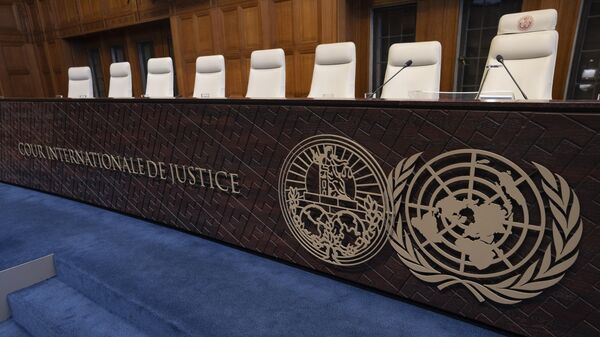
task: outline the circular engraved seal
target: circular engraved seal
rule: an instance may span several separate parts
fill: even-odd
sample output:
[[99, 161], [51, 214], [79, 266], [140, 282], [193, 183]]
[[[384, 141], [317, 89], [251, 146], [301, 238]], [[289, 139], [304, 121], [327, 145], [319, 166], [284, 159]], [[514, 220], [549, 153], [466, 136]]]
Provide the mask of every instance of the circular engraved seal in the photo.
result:
[[517, 165], [501, 155], [479, 149], [460, 149], [441, 154], [419, 166], [421, 152], [402, 159], [388, 176], [388, 188], [393, 197], [393, 222], [396, 226], [391, 231], [390, 242], [400, 259], [419, 280], [435, 284], [440, 290], [461, 284], [481, 302], [488, 300], [504, 304], [515, 304], [539, 295], [544, 290], [559, 282], [578, 257], [578, 245], [582, 237], [583, 227], [580, 204], [577, 195], [564, 178], [538, 163], [532, 162], [531, 172], [527, 174]]
[[546, 218], [544, 204], [540, 192], [532, 180], [521, 168], [502, 156], [482, 150], [465, 149], [447, 152], [432, 159], [417, 171], [408, 188], [405, 197], [405, 216], [409, 233], [419, 249], [434, 265], [455, 275], [479, 279], [498, 277], [514, 271], [529, 262], [540, 246], [546, 229]]
[[518, 22], [518, 29], [521, 31], [528, 31], [531, 27], [533, 25], [534, 19], [531, 15], [526, 15], [522, 17], [521, 17]]
[[357, 265], [370, 259], [379, 252], [388, 239], [391, 220], [391, 202], [387, 193], [386, 176], [371, 154], [364, 148], [350, 139], [334, 135], [318, 135], [304, 140], [293, 149], [285, 159], [279, 178], [279, 193], [280, 205], [289, 229], [300, 244], [314, 256], [328, 263], [343, 266]]

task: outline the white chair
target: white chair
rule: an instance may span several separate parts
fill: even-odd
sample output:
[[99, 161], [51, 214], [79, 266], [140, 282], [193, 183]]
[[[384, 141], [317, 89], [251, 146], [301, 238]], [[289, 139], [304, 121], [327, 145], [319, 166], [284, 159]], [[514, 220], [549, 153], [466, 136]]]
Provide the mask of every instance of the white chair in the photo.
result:
[[225, 66], [224, 57], [221, 55], [213, 55], [211, 56], [201, 56], [196, 59], [196, 71], [193, 97], [198, 98], [225, 98]]
[[[390, 46], [388, 56], [388, 62], [385, 74], [384, 83], [392, 78], [382, 89], [381, 98], [390, 99], [408, 99], [410, 91], [419, 91], [438, 93], [440, 86], [441, 64], [441, 44], [437, 41], [429, 41], [425, 42], [405, 43], [397, 43]], [[393, 77], [409, 60], [412, 60], [412, 64], [400, 72], [397, 76]]]
[[355, 98], [355, 93], [356, 51], [354, 42], [341, 42], [343, 43], [322, 44], [317, 46], [313, 73], [311, 87], [308, 97], [313, 98]]
[[68, 87], [68, 98], [94, 98], [93, 87], [92, 73], [90, 67], [84, 66], [86, 67], [70, 67], [68, 70], [68, 76], [69, 80]]
[[285, 55], [283, 49], [274, 49], [253, 51], [251, 55], [251, 66], [249, 76], [248, 87], [246, 97], [251, 98], [285, 98], [285, 83], [286, 79], [285, 60]]
[[108, 97], [113, 98], [132, 98], [132, 81], [131, 70], [129, 62], [120, 62], [118, 63], [112, 63], [110, 66], [110, 75], [109, 90]]
[[496, 59], [497, 55], [501, 55], [507, 68], [512, 74], [529, 99], [552, 99], [552, 88], [558, 40], [558, 34], [555, 29], [557, 18], [557, 12], [553, 9], [546, 9], [519, 13], [507, 14], [500, 18], [497, 36], [492, 40], [486, 66], [496, 67], [487, 69], [487, 78], [482, 78], [481, 94], [496, 92], [512, 92], [517, 99], [524, 98], [505, 70]]
[[148, 72], [146, 84], [145, 96], [152, 98], [174, 98], [174, 84], [173, 63], [171, 57], [163, 57], [161, 58], [153, 58], [149, 59], [147, 68]]

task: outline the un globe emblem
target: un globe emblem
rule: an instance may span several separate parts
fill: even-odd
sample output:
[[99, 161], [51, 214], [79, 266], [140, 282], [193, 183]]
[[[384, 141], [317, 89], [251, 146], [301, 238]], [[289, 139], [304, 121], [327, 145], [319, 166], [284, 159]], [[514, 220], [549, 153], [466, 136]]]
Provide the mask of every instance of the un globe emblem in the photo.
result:
[[503, 156], [487, 151], [475, 149], [461, 149], [440, 154], [419, 166], [420, 153], [401, 160], [388, 176], [388, 186], [393, 199], [393, 224], [390, 242], [400, 259], [418, 279], [430, 283], [435, 283], [440, 290], [461, 284], [481, 302], [487, 299], [504, 304], [513, 304], [538, 295], [545, 289], [558, 283], [577, 258], [583, 229], [578, 198], [565, 179], [537, 163], [532, 162], [533, 170], [528, 174], [520, 167]]
[[321, 260], [334, 265], [347, 266], [355, 265], [365, 262], [377, 254], [388, 240], [391, 217], [391, 202], [387, 192], [386, 177], [381, 168], [370, 153], [366, 149], [349, 139], [334, 135], [320, 135], [306, 139], [294, 147], [285, 160], [279, 177], [279, 189], [280, 205], [289, 230], [302, 247]]
[[436, 265], [450, 272], [463, 276], [480, 278], [500, 276], [509, 273], [527, 263], [540, 246], [546, 227], [546, 217], [541, 194], [531, 178], [519, 167], [502, 156], [482, 150], [459, 150], [445, 153], [434, 158], [421, 167], [416, 173], [408, 188], [405, 199], [405, 215], [409, 231], [420, 249]]

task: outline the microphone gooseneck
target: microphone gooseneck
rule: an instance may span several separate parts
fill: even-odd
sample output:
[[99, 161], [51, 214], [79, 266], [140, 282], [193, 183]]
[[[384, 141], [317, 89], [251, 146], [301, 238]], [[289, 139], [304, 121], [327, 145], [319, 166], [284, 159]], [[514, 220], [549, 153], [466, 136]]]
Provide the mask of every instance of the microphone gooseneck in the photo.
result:
[[511, 79], [517, 87], [524, 98], [525, 100], [529, 100], [527, 96], [519, 85], [518, 83], [504, 63], [504, 59], [502, 55], [498, 54], [496, 57], [496, 59], [503, 67], [506, 71], [510, 77]]
[[408, 67], [412, 65], [413, 61], [410, 59], [411, 60], [407, 60], [403, 66], [392, 76], [386, 81], [378, 87], [371, 93], [370, 98], [374, 98], [372, 97], [375, 96], [380, 89], [381, 89], [388, 83], [403, 70]]

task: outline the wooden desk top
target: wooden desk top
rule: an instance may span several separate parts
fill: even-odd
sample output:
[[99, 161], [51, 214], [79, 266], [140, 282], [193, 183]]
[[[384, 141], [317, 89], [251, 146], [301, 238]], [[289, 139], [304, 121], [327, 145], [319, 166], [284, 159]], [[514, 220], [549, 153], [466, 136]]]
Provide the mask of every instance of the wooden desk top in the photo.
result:
[[137, 98], [125, 99], [97, 98], [89, 99], [77, 98], [73, 99], [67, 98], [0, 98], [0, 102], [86, 102], [113, 103], [117, 102], [124, 103], [140, 103], [144, 102], [180, 104], [219, 104], [242, 105], [267, 105], [300, 106], [354, 107], [369, 108], [405, 108], [410, 107], [428, 109], [479, 109], [493, 111], [507, 110], [530, 111], [565, 112], [600, 112], [600, 101], [590, 100], [566, 100], [495, 101], [459, 100], [393, 100], [371, 99], [316, 99], [298, 98], [276, 99], [256, 99], [238, 98], [216, 99], [176, 98], [169, 99], [153, 98]]

